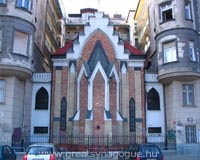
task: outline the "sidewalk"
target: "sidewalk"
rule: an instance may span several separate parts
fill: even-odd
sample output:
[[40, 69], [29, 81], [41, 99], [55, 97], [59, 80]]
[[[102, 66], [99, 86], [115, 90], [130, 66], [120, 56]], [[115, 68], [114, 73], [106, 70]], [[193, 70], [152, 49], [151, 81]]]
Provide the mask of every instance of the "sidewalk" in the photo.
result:
[[175, 151], [163, 151], [164, 156], [164, 160], [200, 160], [200, 153], [195, 153], [197, 154], [193, 153], [182, 153]]

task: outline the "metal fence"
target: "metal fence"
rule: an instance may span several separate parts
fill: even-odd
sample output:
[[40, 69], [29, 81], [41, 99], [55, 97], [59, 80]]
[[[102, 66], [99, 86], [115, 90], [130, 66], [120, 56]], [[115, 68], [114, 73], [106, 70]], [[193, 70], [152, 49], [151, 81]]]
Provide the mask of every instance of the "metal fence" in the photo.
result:
[[156, 144], [163, 150], [175, 150], [176, 148], [176, 143], [174, 140], [170, 140], [164, 135], [155, 135], [157, 136], [149, 135], [144, 136], [128, 135], [111, 135], [113, 136], [107, 135], [108, 136], [102, 135], [55, 135], [51, 136], [39, 135], [34, 135], [30, 136], [23, 136], [20, 142], [12, 142], [12, 146], [23, 151], [31, 144], [36, 143], [45, 142], [49, 142], [57, 144], [60, 147], [65, 148], [69, 151], [75, 151], [73, 152], [80, 151], [103, 152], [114, 151], [118, 151], [122, 149], [130, 144], [139, 143], [137, 144], [148, 143], [152, 143]]

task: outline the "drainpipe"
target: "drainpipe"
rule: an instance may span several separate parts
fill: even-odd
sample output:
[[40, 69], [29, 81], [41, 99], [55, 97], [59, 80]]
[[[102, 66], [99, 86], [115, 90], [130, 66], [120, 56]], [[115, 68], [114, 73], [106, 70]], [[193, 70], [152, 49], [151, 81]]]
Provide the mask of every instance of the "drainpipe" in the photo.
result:
[[[25, 80], [23, 85], [24, 85], [23, 99], [23, 104], [22, 117], [22, 136], [23, 138], [25, 134], [25, 119], [24, 121], [25, 117], [25, 101], [26, 97], [25, 99], [26, 84], [26, 80]], [[21, 146], [22, 148], [24, 144], [24, 140], [22, 137], [21, 141]]]
[[166, 98], [165, 93], [165, 85], [163, 85], [163, 91], [164, 105], [164, 113], [165, 127], [165, 145], [166, 149], [168, 149], [167, 140], [167, 119], [166, 106], [166, 100], [165, 96]]

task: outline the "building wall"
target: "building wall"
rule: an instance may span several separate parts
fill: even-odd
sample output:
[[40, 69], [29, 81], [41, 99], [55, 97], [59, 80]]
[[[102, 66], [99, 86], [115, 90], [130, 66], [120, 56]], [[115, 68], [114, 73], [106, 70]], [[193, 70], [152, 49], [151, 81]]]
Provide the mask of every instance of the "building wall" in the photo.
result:
[[[145, 101], [144, 97], [145, 93], [144, 84], [144, 68], [143, 59], [130, 59], [129, 54], [125, 53], [124, 44], [119, 42], [119, 38], [118, 35], [113, 34], [114, 29], [114, 25], [109, 25], [109, 19], [104, 16], [102, 12], [96, 12], [94, 17], [89, 18], [89, 25], [84, 25], [84, 34], [80, 34], [77, 40], [72, 45], [73, 50], [68, 50], [62, 55], [54, 55], [52, 60], [54, 68], [53, 71], [52, 94], [52, 109], [53, 111], [51, 116], [52, 120], [52, 135], [59, 135], [59, 121], [60, 115], [58, 111], [60, 110], [61, 91], [61, 87], [64, 86], [68, 93], [67, 98], [68, 105], [67, 114], [67, 128], [66, 133], [69, 134], [102, 135], [130, 135], [129, 120], [130, 122], [129, 111], [129, 102], [131, 98], [134, 98], [136, 111], [136, 131], [132, 131], [139, 136], [145, 135]], [[98, 40], [101, 44], [109, 63], [113, 64], [111, 75], [106, 75], [106, 74], [100, 60], [96, 65], [94, 70], [90, 73], [84, 63], [89, 63], [92, 53]], [[61, 82], [62, 77], [67, 77], [67, 88], [62, 80]], [[67, 67], [68, 72], [63, 72], [65, 67]]]
[[[166, 97], [169, 97], [166, 100], [166, 106], [167, 122], [168, 130], [171, 129], [176, 130], [180, 130], [181, 132], [177, 134], [177, 137], [183, 135], [183, 139], [178, 143], [186, 143], [185, 126], [188, 125], [196, 125], [196, 134], [198, 138], [199, 136], [199, 135], [198, 131], [200, 127], [199, 124], [199, 116], [200, 112], [199, 103], [200, 105], [199, 98], [199, 85], [200, 85], [199, 81], [200, 80], [187, 83], [189, 82], [184, 82], [174, 81], [169, 85], [165, 87], [165, 93]], [[183, 105], [183, 98], [181, 90], [182, 90], [182, 84], [192, 84], [194, 85], [195, 95], [195, 106], [189, 107]], [[177, 125], [179, 123], [183, 125], [181, 127]], [[194, 120], [190, 122], [189, 119], [189, 118], [191, 118]], [[178, 99], [179, 101], [176, 100]]]
[[36, 31], [34, 35], [34, 44], [33, 48], [34, 66], [34, 72], [41, 72], [45, 71], [44, 64], [44, 43], [45, 37], [44, 33], [46, 24], [47, 1], [48, 0], [45, 0], [41, 1], [37, 1], [36, 9], [36, 13], [35, 18], [36, 24], [35, 22]]
[[[146, 99], [146, 126], [147, 142], [159, 142], [164, 143], [165, 141], [162, 136], [166, 134], [166, 121], [165, 123], [166, 118], [166, 114], [165, 101], [164, 96], [165, 96], [164, 92], [164, 88], [162, 84], [157, 81], [157, 74], [146, 74], [145, 77], [145, 87], [146, 95], [148, 94], [151, 89], [155, 89], [157, 92], [159, 96], [160, 108], [160, 110], [148, 110], [148, 106], [147, 101]], [[159, 127], [161, 128], [161, 132], [159, 133], [149, 133], [149, 128], [153, 128], [151, 127]], [[152, 136], [156, 136], [157, 138], [154, 139], [150, 137]]]
[[[48, 138], [44, 141], [48, 142], [50, 133], [50, 121], [51, 99], [51, 74], [49, 73], [34, 73], [33, 76], [33, 81], [32, 94], [31, 111], [31, 120], [30, 135], [34, 137], [34, 136], [38, 137], [36, 136], [40, 133], [34, 133], [34, 127], [48, 127], [48, 131], [46, 134], [42, 134]], [[48, 109], [43, 110], [35, 108], [36, 104], [36, 96], [38, 92], [41, 88], [43, 88], [47, 91], [48, 95]], [[37, 139], [32, 139], [34, 143], [35, 140], [37, 143]]]
[[[2, 134], [1, 142], [9, 144], [13, 143], [13, 145], [22, 143], [22, 139], [16, 139], [16, 135], [17, 136], [27, 135], [30, 131], [30, 117], [31, 109], [32, 83], [30, 79], [32, 75], [33, 67], [32, 63], [33, 61], [33, 44], [35, 28], [35, 9], [36, 1], [32, 1], [32, 7], [29, 11], [24, 8], [18, 7], [16, 1], [6, 1], [6, 4], [0, 6], [0, 26], [2, 30], [2, 48], [0, 54], [0, 78], [5, 80], [5, 103], [1, 103], [0, 105], [2, 116], [1, 121], [1, 136]], [[27, 38], [27, 48], [23, 52], [25, 53], [14, 53], [14, 44], [15, 32], [16, 30], [26, 34]], [[20, 48], [25, 46], [25, 44], [18, 44]], [[14, 139], [12, 139], [12, 134], [13, 136]]]
[[[23, 19], [17, 18], [19, 17], [9, 16], [0, 16], [0, 26], [3, 27], [3, 34], [2, 47], [2, 51], [0, 55], [2, 65], [7, 65], [16, 66], [20, 68], [24, 68], [28, 70], [30, 70], [26, 72], [32, 72], [32, 60], [33, 52], [32, 48], [33, 42], [34, 33], [35, 29], [33, 24]], [[28, 42], [26, 57], [19, 54], [13, 53], [13, 46], [14, 36], [15, 30], [19, 30], [19, 31], [27, 33], [29, 35]], [[30, 73], [29, 73], [29, 77], [30, 77]], [[20, 77], [18, 78], [22, 78], [24, 77]]]
[[[162, 0], [157, 1], [151, 1], [149, 8], [149, 13], [154, 15], [149, 17], [150, 26], [150, 38], [151, 42], [150, 51], [152, 56], [151, 65], [148, 72], [155, 72], [157, 66], [158, 80], [163, 86], [164, 90], [164, 98], [166, 114], [166, 131], [175, 130], [176, 132], [177, 143], [186, 143], [186, 125], [192, 125], [196, 126], [195, 136], [198, 137], [199, 123], [198, 125], [199, 119], [197, 115], [199, 115], [199, 104], [198, 100], [199, 94], [198, 88], [199, 84], [199, 42], [199, 34], [198, 36], [199, 28], [199, 3], [195, 0], [189, 1], [191, 5], [191, 20], [185, 19], [185, 1], [177, 1], [179, 0], [168, 1], [172, 3], [173, 18], [166, 21], [162, 21], [160, 10], [160, 5], [165, 4], [166, 1]], [[164, 63], [164, 56], [163, 43], [175, 40], [176, 42], [177, 61], [170, 63]], [[187, 107], [183, 105], [183, 95], [182, 84], [191, 84], [194, 86], [194, 90], [195, 106]], [[189, 57], [189, 41], [193, 41], [195, 53], [198, 60], [194, 62], [191, 61]], [[191, 116], [193, 121], [190, 120]]]
[[7, 1], [7, 3], [4, 7], [3, 4], [0, 8], [0, 12], [2, 16], [3, 14], [5, 17], [5, 15], [13, 17], [11, 16], [13, 16], [21, 19], [23, 16], [23, 19], [29, 22], [34, 24], [35, 22], [35, 17], [33, 15], [35, 14], [36, 8], [35, 10], [36, 5], [36, 1], [33, 1], [32, 3], [32, 7], [30, 11], [26, 11], [26, 10], [16, 6], [16, 4], [17, 4], [15, 0], [11, 1]]
[[[1, 122], [0, 132], [2, 133], [3, 137], [0, 138], [1, 142], [11, 144], [12, 140], [12, 135], [14, 131], [15, 128], [20, 128], [22, 132], [28, 134], [30, 130], [30, 110], [31, 102], [30, 104], [31, 98], [31, 93], [32, 85], [30, 81], [28, 80], [24, 82], [19, 80], [15, 77], [6, 77], [8, 78], [3, 78], [5, 81], [5, 103], [1, 103], [0, 105], [1, 111], [1, 115], [0, 124]], [[26, 91], [26, 96], [25, 94]], [[20, 143], [22, 142], [17, 142]]]
[[[44, 0], [46, 1], [30, 1], [31, 3], [30, 8], [25, 6], [17, 6], [17, 0], [13, 1], [7, 0], [3, 5], [1, 1], [0, 12], [0, 27], [2, 31], [2, 44], [0, 54], [0, 77], [6, 81], [6, 100], [5, 104], [0, 104], [0, 105], [7, 106], [8, 102], [10, 106], [8, 118], [10, 116], [9, 125], [9, 144], [12, 140], [12, 134], [14, 134], [14, 139], [20, 134], [26, 135], [30, 133], [32, 134], [34, 125], [44, 125], [44, 122], [49, 128], [50, 122], [50, 109], [45, 113], [39, 111], [35, 112], [33, 109], [31, 117], [31, 109], [34, 105], [35, 99], [35, 93], [38, 88], [47, 85], [40, 82], [34, 82], [33, 89], [31, 79], [32, 73], [36, 72], [49, 71], [51, 66], [50, 53], [46, 54], [45, 45], [45, 32], [49, 26], [47, 26], [47, 19], [46, 15], [48, 10], [51, 14], [51, 16], [53, 23], [53, 31], [48, 32], [48, 35], [54, 37], [55, 42], [53, 48], [54, 50], [60, 47], [57, 37], [61, 37], [61, 29], [65, 29], [60, 24], [63, 22], [58, 20], [62, 18], [62, 15], [58, 1]], [[16, 30], [26, 34], [28, 41], [27, 48], [24, 52], [26, 53], [14, 53], [14, 49], [15, 32]], [[36, 115], [43, 115], [39, 121], [35, 119]], [[25, 46], [25, 44], [19, 44], [15, 47], [21, 48]], [[51, 87], [50, 82], [46, 87], [49, 92]], [[12, 87], [8, 91], [7, 87]], [[20, 127], [20, 131], [16, 130]], [[32, 102], [30, 97], [32, 97], [33, 102]], [[32, 88], [33, 90], [33, 97], [32, 94]], [[9, 97], [9, 103], [7, 98]], [[21, 143], [20, 141], [15, 143]], [[52, 32], [55, 31], [56, 33]]]
[[53, 52], [59, 48], [63, 45], [63, 29], [64, 31], [63, 24], [63, 19], [58, 0], [52, 1], [54, 0], [46, 0], [42, 1], [37, 1], [35, 12], [36, 13], [35, 18], [35, 23], [36, 29], [34, 41], [34, 71], [37, 72], [46, 72], [44, 71], [50, 72], [52, 67], [51, 58], [51, 52]]

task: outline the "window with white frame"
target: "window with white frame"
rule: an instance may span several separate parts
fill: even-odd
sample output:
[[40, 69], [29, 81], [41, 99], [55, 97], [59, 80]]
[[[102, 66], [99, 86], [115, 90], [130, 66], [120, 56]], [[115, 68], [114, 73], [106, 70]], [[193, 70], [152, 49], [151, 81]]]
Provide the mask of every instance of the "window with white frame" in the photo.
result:
[[20, 31], [16, 30], [14, 36], [13, 51], [15, 53], [21, 54], [23, 55], [27, 55], [28, 39], [28, 34]]
[[163, 22], [174, 19], [173, 15], [173, 11], [172, 4], [170, 1], [169, 3], [167, 3], [160, 5], [160, 11], [161, 21]]
[[6, 0], [0, 0], [0, 6], [2, 4], [6, 4]]
[[31, 10], [32, 0], [17, 0], [17, 7], [20, 7], [29, 11]]
[[2, 50], [2, 43], [3, 33], [3, 29], [4, 28], [0, 27], [0, 53]]
[[177, 61], [177, 52], [176, 41], [172, 41], [170, 42], [164, 43], [163, 46], [164, 59], [164, 63], [168, 63]]
[[186, 143], [196, 143], [197, 141], [196, 129], [196, 125], [187, 125], [186, 124], [185, 129]]
[[185, 1], [185, 19], [191, 20], [192, 19], [192, 15], [191, 12], [192, 14], [191, 9], [191, 2], [189, 1]]
[[194, 106], [195, 105], [194, 94], [194, 86], [191, 84], [183, 84], [182, 87], [183, 105], [186, 106]]
[[196, 57], [194, 47], [194, 42], [193, 41], [189, 41], [189, 52], [190, 60], [192, 61], [196, 61]]
[[5, 101], [5, 80], [0, 79], [0, 103], [4, 103]]

